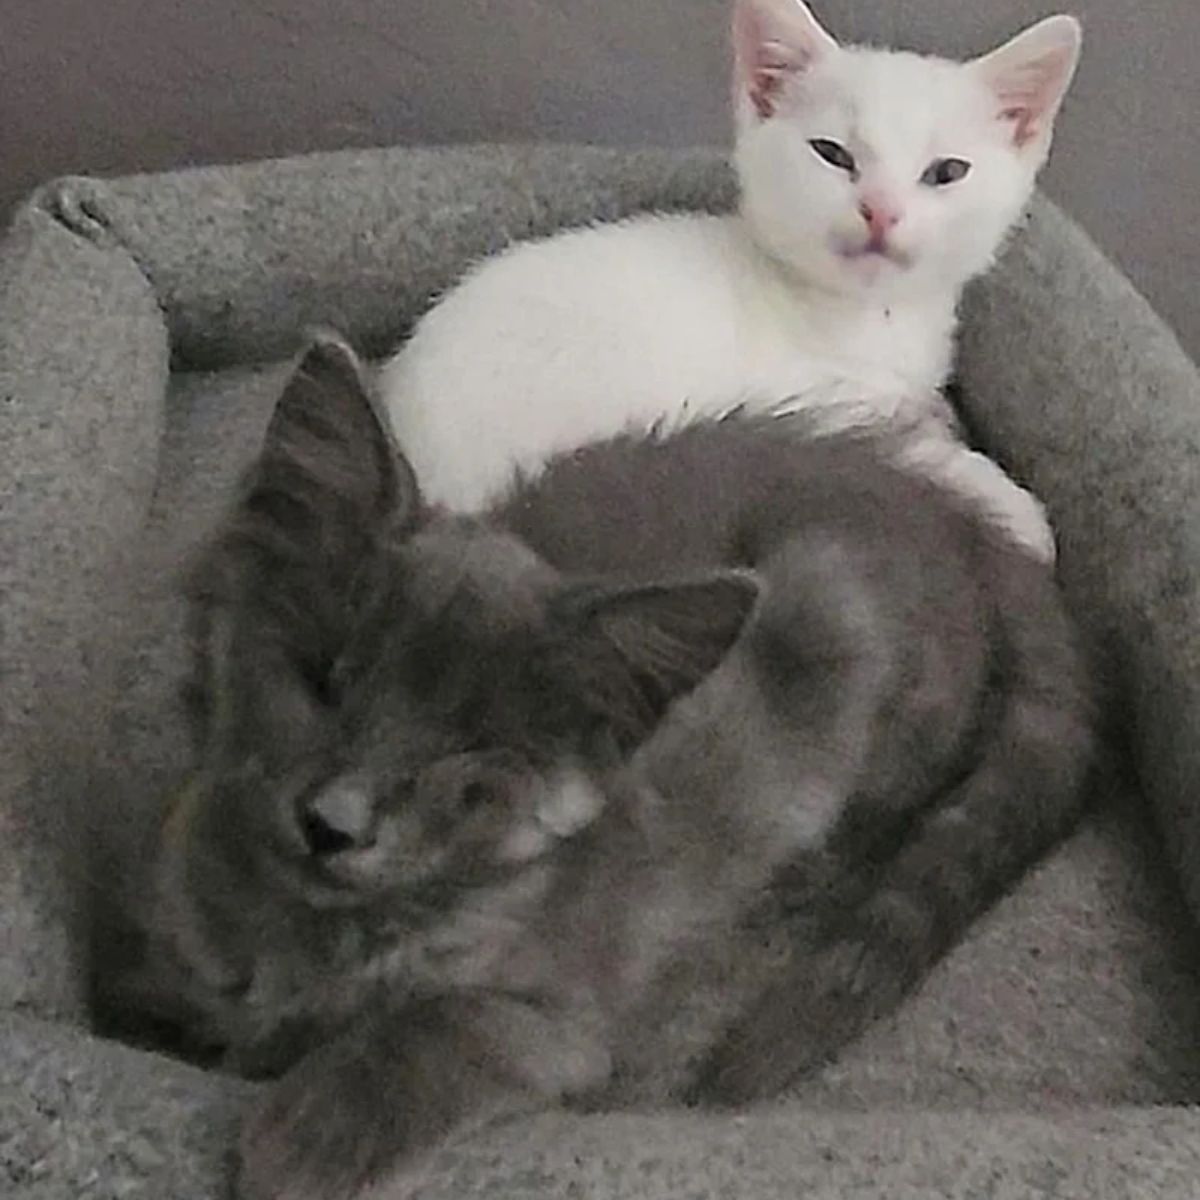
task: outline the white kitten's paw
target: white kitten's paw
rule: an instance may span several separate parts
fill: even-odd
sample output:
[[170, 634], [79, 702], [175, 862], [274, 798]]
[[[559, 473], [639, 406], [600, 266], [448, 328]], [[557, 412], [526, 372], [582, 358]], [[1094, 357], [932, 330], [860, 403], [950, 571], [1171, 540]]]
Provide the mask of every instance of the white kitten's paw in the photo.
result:
[[1044, 506], [1031, 494], [1013, 485], [1015, 494], [1011, 497], [1006, 511], [997, 514], [1006, 532], [1024, 549], [1028, 551], [1039, 561], [1054, 566], [1057, 551], [1054, 534], [1048, 520]]
[[1056, 542], [1044, 506], [1034, 495], [1019, 486], [993, 461], [973, 451], [965, 451], [956, 465], [954, 481], [968, 496], [981, 502], [985, 516], [993, 522], [1021, 548], [1043, 563], [1053, 565], [1056, 559]]
[[981, 508], [983, 515], [1008, 535], [1012, 541], [1039, 561], [1052, 566], [1056, 560], [1056, 542], [1044, 506], [1037, 498], [1014, 482], [996, 462], [980, 453], [941, 437], [921, 437], [905, 445], [899, 457], [902, 465], [919, 471], [973, 501]]

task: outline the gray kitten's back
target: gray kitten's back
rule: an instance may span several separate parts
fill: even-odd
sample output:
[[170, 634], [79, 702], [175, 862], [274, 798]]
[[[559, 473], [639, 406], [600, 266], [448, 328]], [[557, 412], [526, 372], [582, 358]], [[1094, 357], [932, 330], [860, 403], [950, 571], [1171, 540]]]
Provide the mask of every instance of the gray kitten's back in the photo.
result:
[[[519, 481], [496, 515], [559, 569], [642, 579], [719, 567], [751, 567], [765, 580], [766, 596], [744, 643], [758, 679], [780, 708], [772, 715], [741, 713], [739, 698], [705, 696], [698, 721], [728, 724], [699, 738], [684, 701], [682, 728], [662, 732], [649, 751], [648, 768], [663, 788], [704, 795], [731, 787], [729, 768], [750, 743], [746, 720], [775, 720], [795, 706], [809, 758], [855, 763], [855, 775], [832, 786], [837, 811], [816, 813], [800, 827], [812, 835], [827, 821], [818, 850], [798, 845], [776, 878], [771, 910], [798, 912], [815, 942], [744, 1014], [705, 1072], [701, 1090], [730, 1099], [771, 1092], [897, 1002], [977, 915], [1073, 823], [1091, 758], [1093, 709], [1089, 682], [1051, 570], [1008, 541], [957, 496], [893, 466], [885, 434], [818, 437], [806, 420], [736, 417], [659, 436], [630, 434], [560, 457], [535, 479]], [[629, 1026], [658, 1029], [677, 1014], [678, 997], [652, 1013], [643, 1008]], [[740, 783], [765, 790], [778, 764], [763, 763]], [[661, 1056], [658, 1046], [641, 1046], [642, 1065]], [[709, 996], [711, 1006], [728, 1010], [731, 997]], [[811, 711], [810, 696], [819, 694], [824, 713]]]

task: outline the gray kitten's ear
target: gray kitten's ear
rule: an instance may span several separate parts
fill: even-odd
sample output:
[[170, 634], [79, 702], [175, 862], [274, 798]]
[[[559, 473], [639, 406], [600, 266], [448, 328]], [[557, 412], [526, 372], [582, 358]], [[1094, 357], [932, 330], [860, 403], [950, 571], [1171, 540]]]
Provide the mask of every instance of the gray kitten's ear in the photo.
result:
[[331, 695], [334, 666], [355, 624], [359, 598], [367, 594], [383, 537], [418, 520], [420, 501], [412, 469], [397, 451], [385, 420], [378, 414], [359, 361], [349, 346], [335, 334], [315, 335], [286, 384], [240, 498], [193, 569], [191, 583], [195, 668], [188, 692], [194, 717], [204, 736], [230, 746], [275, 744], [285, 748], [291, 738], [303, 738], [312, 710]]
[[367, 522], [395, 516], [414, 516], [420, 504], [415, 473], [398, 448], [385, 416], [378, 409], [360, 361], [348, 343], [333, 331], [315, 331], [286, 385], [269, 424], [257, 468], [259, 491], [274, 486], [308, 495], [316, 507], [324, 504], [354, 511]]
[[672, 703], [699, 685], [722, 661], [739, 638], [757, 603], [760, 585], [749, 572], [727, 571], [698, 579], [609, 590], [568, 593], [559, 604], [555, 619], [567, 622], [571, 631], [565, 641], [561, 681], [584, 709], [610, 729], [623, 749], [629, 752], [650, 735]]

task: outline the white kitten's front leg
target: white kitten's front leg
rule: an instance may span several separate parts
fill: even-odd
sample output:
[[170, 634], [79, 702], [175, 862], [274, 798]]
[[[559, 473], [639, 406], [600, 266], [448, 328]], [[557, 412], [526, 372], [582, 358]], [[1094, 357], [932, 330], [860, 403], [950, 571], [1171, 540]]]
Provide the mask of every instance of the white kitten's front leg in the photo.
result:
[[1014, 482], [994, 460], [941, 434], [920, 434], [904, 442], [899, 457], [901, 465], [914, 469], [980, 504], [986, 516], [1039, 561], [1052, 565], [1056, 558], [1055, 539], [1043, 505], [1037, 498]]

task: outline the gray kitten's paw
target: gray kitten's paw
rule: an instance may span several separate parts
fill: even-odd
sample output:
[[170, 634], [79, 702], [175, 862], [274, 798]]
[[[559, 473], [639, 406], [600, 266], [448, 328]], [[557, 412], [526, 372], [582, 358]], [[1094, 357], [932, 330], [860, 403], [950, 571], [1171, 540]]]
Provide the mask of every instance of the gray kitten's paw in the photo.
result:
[[407, 1145], [405, 1114], [369, 1062], [338, 1061], [328, 1053], [319, 1052], [299, 1064], [267, 1093], [243, 1124], [236, 1189], [237, 1200], [360, 1200], [375, 1182], [385, 1175], [390, 1178]]
[[929, 907], [915, 894], [894, 888], [881, 890], [853, 915], [847, 928], [830, 941], [794, 959], [781, 979], [768, 988], [710, 1055], [701, 1072], [693, 1097], [700, 1102], [734, 1105], [775, 1096], [801, 1076], [823, 1066], [876, 1019], [895, 1010], [937, 956], [939, 944]]
[[789, 988], [774, 989], [762, 997], [749, 1014], [731, 1028], [706, 1058], [687, 1098], [690, 1103], [723, 1107], [736, 1107], [778, 1095], [801, 1074], [823, 1063], [836, 1047], [834, 1027], [838, 1025], [842, 1000], [835, 990], [817, 986], [797, 992]]
[[787, 981], [768, 990], [707, 1057], [688, 1098], [693, 1103], [721, 1106], [737, 1106], [778, 1096], [797, 1079], [827, 1064], [838, 1052], [880, 1014], [893, 1008], [905, 990], [902, 972], [888, 950], [861, 939], [838, 940], [810, 958]]

